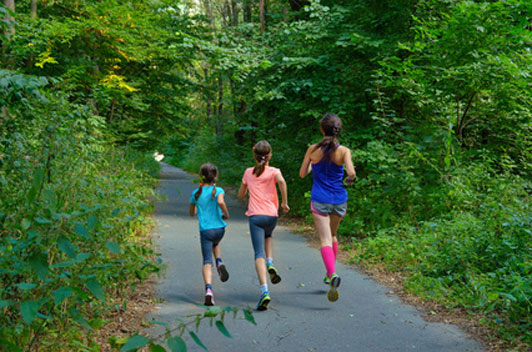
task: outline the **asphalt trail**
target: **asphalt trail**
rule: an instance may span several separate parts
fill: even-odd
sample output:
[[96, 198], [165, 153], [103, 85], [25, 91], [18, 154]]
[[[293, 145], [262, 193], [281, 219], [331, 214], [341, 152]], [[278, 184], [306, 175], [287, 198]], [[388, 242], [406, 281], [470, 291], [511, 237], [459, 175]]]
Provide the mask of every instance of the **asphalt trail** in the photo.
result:
[[[325, 270], [318, 250], [308, 246], [304, 237], [289, 232], [287, 228], [279, 225], [274, 232], [274, 260], [283, 280], [279, 285], [269, 285], [272, 300], [266, 312], [254, 312], [256, 327], [243, 319], [226, 318], [225, 324], [233, 338], [226, 338], [214, 327], [202, 322], [198, 335], [210, 351], [288, 351], [353, 351], [357, 352], [414, 351], [446, 352], [483, 351], [482, 347], [453, 325], [426, 322], [415, 308], [401, 303], [398, 297], [385, 294], [389, 290], [356, 271], [353, 267], [337, 264], [337, 271], [342, 278], [339, 301], [332, 303], [326, 299], [327, 288], [322, 281]], [[158, 190], [167, 199], [156, 204], [155, 217], [158, 223], [154, 236], [154, 241], [167, 268], [165, 277], [159, 280], [157, 291], [163, 303], [147, 318], [174, 324], [180, 317], [204, 311], [197, 305], [203, 303], [204, 286], [201, 274], [202, 263], [197, 220], [188, 215], [190, 193], [198, 185], [193, 183], [194, 177], [177, 168], [162, 163], [161, 180]], [[253, 254], [244, 205], [230, 194], [225, 197], [231, 216], [222, 243], [222, 257], [230, 275], [228, 282], [221, 283], [217, 275], [213, 274], [213, 289], [217, 306], [256, 307], [260, 292], [253, 262]], [[203, 350], [187, 337], [189, 351]], [[156, 326], [149, 331], [154, 336], [165, 330]]]

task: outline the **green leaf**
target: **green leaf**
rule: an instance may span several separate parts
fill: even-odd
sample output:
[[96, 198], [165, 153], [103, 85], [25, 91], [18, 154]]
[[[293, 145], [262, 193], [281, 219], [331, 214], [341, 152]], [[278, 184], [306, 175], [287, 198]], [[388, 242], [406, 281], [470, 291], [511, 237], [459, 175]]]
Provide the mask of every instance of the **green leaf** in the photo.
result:
[[96, 298], [103, 302], [105, 301], [105, 294], [101, 285], [96, 279], [92, 278], [86, 281], [86, 285], [87, 287], [93, 294]]
[[24, 218], [21, 223], [21, 226], [22, 230], [26, 230], [31, 226], [31, 222], [28, 219]]
[[213, 317], [217, 316], [220, 311], [220, 307], [218, 306], [210, 306], [205, 310], [204, 317]]
[[144, 336], [139, 335], [135, 335], [128, 339], [126, 343], [120, 350], [120, 352], [124, 352], [136, 350], [147, 345], [149, 343], [149, 339]]
[[75, 261], [79, 263], [91, 257], [92, 255], [89, 253], [80, 253], [76, 255]]
[[219, 331], [225, 336], [229, 338], [233, 338], [232, 337], [221, 320], [217, 320], [215, 324]]
[[98, 225], [99, 221], [97, 217], [93, 215], [90, 215], [88, 218], [88, 230], [91, 231]]
[[171, 352], [186, 352], [187, 350], [186, 344], [183, 339], [179, 336], [172, 336], [174, 337], [169, 337], [167, 340], [167, 344]]
[[191, 336], [195, 343], [201, 347], [205, 350], [207, 351], [208, 350], [205, 346], [201, 341], [197, 335], [192, 331], [189, 331], [190, 336]]
[[150, 351], [153, 352], [166, 352], [166, 350], [163, 346], [156, 344], [150, 344]]
[[162, 326], [167, 326], [168, 324], [169, 323], [153, 320], [152, 319], [151, 323]]
[[0, 309], [8, 306], [11, 305], [11, 301], [7, 300], [0, 300]]
[[66, 299], [74, 293], [70, 287], [60, 287], [52, 292], [54, 300], [55, 305], [59, 305]]
[[48, 259], [46, 255], [41, 253], [37, 253], [35, 254], [29, 258], [29, 262], [30, 266], [41, 280], [45, 280], [44, 279], [48, 273]]
[[44, 178], [44, 171], [41, 169], [35, 169], [33, 175], [33, 179], [32, 186], [29, 191], [27, 195], [27, 200], [29, 204], [33, 203], [34, 202], [39, 189], [40, 189], [42, 182]]
[[48, 219], [42, 218], [34, 218], [35, 222], [37, 222], [39, 224], [48, 224], [52, 223], [52, 221]]
[[64, 268], [69, 267], [75, 264], [75, 262], [73, 261], [70, 261], [66, 262], [62, 262], [54, 264], [49, 267], [53, 268]]
[[48, 204], [49, 209], [55, 212], [57, 205], [57, 196], [54, 190], [52, 189], [47, 189], [43, 191], [43, 198]]
[[42, 319], [50, 320], [54, 320], [54, 318], [40, 313], [38, 311], [37, 313], [37, 317], [41, 318]]
[[71, 315], [74, 320], [74, 321], [78, 323], [84, 327], [89, 330], [93, 330], [91, 326], [90, 326], [88, 322], [82, 314], [76, 309], [72, 307], [69, 310], [70, 315]]
[[19, 289], [24, 290], [30, 290], [35, 288], [36, 286], [35, 284], [31, 283], [19, 283], [14, 285], [15, 287], [16, 285]]
[[86, 228], [81, 224], [76, 224], [74, 228], [75, 232], [80, 236], [86, 239], [89, 239], [90, 237], [88, 232]]
[[20, 309], [20, 311], [23, 319], [26, 324], [29, 325], [34, 321], [37, 315], [38, 311], [40, 307], [39, 303], [36, 301], [25, 301], [21, 304]]
[[67, 256], [71, 258], [75, 258], [76, 254], [76, 249], [69, 239], [68, 239], [64, 236], [60, 236], [57, 241], [58, 248], [64, 252]]
[[121, 251], [120, 247], [117, 243], [110, 241], [109, 240], [106, 244], [107, 249], [111, 252], [115, 254], [119, 254]]
[[244, 309], [243, 311], [245, 319], [254, 325], [256, 325], [256, 323], [251, 311], [247, 309]]

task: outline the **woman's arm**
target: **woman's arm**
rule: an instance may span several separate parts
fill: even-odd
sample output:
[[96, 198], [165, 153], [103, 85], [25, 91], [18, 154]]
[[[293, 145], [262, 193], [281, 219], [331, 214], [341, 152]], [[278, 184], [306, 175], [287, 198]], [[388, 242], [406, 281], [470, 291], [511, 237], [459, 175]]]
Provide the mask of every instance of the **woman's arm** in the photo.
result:
[[347, 177], [346, 182], [347, 184], [351, 184], [354, 180], [356, 176], [356, 173], [352, 160], [351, 152], [349, 148], [346, 148], [347, 150], [344, 155], [344, 161], [346, 173], [348, 174], [348, 179]]
[[196, 208], [195, 204], [190, 204], [189, 213], [189, 215], [193, 217], [194, 216], [196, 215]]
[[310, 157], [311, 153], [311, 149], [314, 146], [310, 146], [307, 150], [300, 168], [299, 175], [302, 179], [306, 176], [311, 172], [312, 168]]
[[281, 197], [282, 201], [281, 202], [281, 206], [284, 212], [288, 212], [290, 209], [287, 203], [287, 186], [285, 181], [281, 173], [279, 171], [279, 173], [275, 175], [275, 178], [279, 187], [281, 193]]
[[247, 184], [246, 186], [243, 182], [237, 194], [238, 198], [243, 199], [245, 199], [245, 197], [247, 189]]
[[220, 193], [217, 197], [217, 202], [222, 211], [224, 220], [229, 218], [229, 213], [226, 204], [224, 200], [224, 194]]

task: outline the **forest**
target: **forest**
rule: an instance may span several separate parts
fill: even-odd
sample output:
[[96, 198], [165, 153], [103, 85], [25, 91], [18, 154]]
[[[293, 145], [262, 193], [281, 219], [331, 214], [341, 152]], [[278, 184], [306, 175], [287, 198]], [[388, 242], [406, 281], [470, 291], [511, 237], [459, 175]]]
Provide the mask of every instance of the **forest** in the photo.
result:
[[0, 240], [0, 345], [12, 351], [99, 351], [91, 336], [104, 325], [110, 311], [127, 309], [126, 293], [160, 268], [149, 241], [158, 165], [151, 156], [155, 151], [165, 154], [165, 161], [194, 173], [208, 160], [218, 166], [222, 185], [238, 185], [244, 169], [253, 164], [251, 149], [258, 140], [267, 139], [273, 147], [272, 165], [280, 168], [287, 181], [292, 217], [311, 223], [308, 206], [312, 179], [299, 179], [298, 172], [307, 146], [320, 140], [318, 121], [327, 111], [339, 115], [344, 125], [338, 141], [351, 149], [358, 178], [349, 191], [349, 211], [338, 231], [342, 245], [357, 265], [382, 267], [404, 278], [404, 289], [424, 300], [436, 302], [450, 311], [465, 311], [511, 352], [532, 349], [532, 2], [526, 0], [136, 0], [4, 0], [0, 8]]

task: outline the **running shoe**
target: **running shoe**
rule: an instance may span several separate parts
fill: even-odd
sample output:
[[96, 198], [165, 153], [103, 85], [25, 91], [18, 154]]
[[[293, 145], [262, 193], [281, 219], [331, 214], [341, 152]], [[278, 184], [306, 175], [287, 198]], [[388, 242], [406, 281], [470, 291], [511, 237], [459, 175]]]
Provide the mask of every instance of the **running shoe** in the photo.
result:
[[281, 280], [281, 278], [278, 271], [273, 265], [270, 265], [266, 267], [270, 276], [271, 283], [274, 284], [278, 284]]
[[224, 264], [221, 264], [217, 269], [219, 275], [222, 282], [226, 282], [228, 280], [229, 276], [229, 275]]
[[326, 285], [330, 285], [330, 278], [326, 273], [323, 280], [324, 285], [325, 284]]
[[204, 305], [207, 306], [214, 306], [214, 304], [215, 304], [212, 290], [208, 289], [207, 288], [205, 295], [205, 300]]
[[332, 274], [330, 281], [330, 289], [327, 296], [329, 301], [332, 302], [337, 301], [339, 296], [339, 293], [337, 289], [340, 285], [341, 281], [341, 278], [336, 274]]
[[267, 310], [268, 306], [269, 302], [270, 304], [271, 299], [268, 293], [263, 293], [261, 296], [257, 306], [257, 310], [260, 311], [262, 311]]

